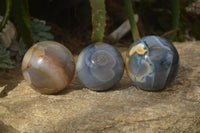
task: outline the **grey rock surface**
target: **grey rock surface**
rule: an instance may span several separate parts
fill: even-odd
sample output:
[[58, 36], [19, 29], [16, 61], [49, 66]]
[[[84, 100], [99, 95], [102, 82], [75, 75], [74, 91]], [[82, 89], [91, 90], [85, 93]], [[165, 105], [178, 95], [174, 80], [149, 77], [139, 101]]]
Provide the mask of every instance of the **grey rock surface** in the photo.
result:
[[[104, 92], [100, 92], [90, 91], [81, 84], [76, 76], [70, 85], [70, 86], [63, 91], [55, 95], [43, 95], [38, 93], [31, 89], [27, 82], [23, 80], [20, 67], [12, 70], [0, 77], [0, 132], [5, 133], [15, 133], [19, 132], [36, 133], [96, 133], [106, 132], [113, 133], [143, 133], [141, 132], [156, 133], [161, 132], [170, 133], [179, 132], [196, 133], [200, 132], [200, 42], [187, 42], [183, 43], [174, 43], [180, 55], [180, 65], [177, 77], [163, 92], [149, 92], [143, 91], [136, 87], [132, 83], [125, 73], [121, 81], [111, 90]], [[126, 48], [119, 48], [123, 55], [125, 55]]]
[[[13, 23], [12, 22], [8, 20], [7, 23], [3, 29], [0, 33], [0, 43], [1, 45], [5, 45], [7, 48], [11, 46], [9, 45], [11, 45], [13, 40], [15, 40], [17, 36], [17, 32], [15, 27]], [[4, 17], [0, 16], [0, 22], [4, 19], [2, 18]]]

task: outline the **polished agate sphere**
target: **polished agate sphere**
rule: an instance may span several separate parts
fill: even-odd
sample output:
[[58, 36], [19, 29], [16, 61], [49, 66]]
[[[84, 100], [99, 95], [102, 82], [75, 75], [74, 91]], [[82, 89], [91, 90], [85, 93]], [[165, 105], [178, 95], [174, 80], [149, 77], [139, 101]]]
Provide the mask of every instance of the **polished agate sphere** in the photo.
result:
[[166, 85], [168, 85], [175, 77], [178, 69], [179, 57], [178, 53], [175, 47], [167, 40], [161, 37], [157, 36], [146, 36], [133, 43], [130, 47], [127, 52], [126, 61], [126, 70], [128, 74], [128, 75], [135, 85], [144, 90], [151, 91], [159, 91], [164, 89]]
[[70, 51], [65, 47], [61, 44], [53, 41], [44, 41], [35, 44], [27, 51], [23, 59], [22, 66], [22, 70], [24, 78], [29, 82], [33, 89], [43, 94], [52, 94], [60, 91], [67, 87], [72, 79], [74, 75], [75, 71], [75, 65], [73, 57]]
[[108, 44], [104, 43], [96, 43], [90, 45], [83, 50], [80, 54], [77, 61], [76, 68], [77, 74], [81, 82], [87, 87], [92, 90], [101, 91], [109, 89], [115, 85], [121, 78], [123, 74], [124, 70], [124, 63], [121, 54], [112, 46]]

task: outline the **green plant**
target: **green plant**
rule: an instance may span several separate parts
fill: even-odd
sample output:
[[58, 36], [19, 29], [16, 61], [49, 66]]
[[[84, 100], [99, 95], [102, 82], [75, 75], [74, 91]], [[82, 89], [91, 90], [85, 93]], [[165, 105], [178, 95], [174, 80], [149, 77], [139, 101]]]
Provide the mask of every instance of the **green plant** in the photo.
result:
[[101, 42], [103, 38], [105, 29], [105, 5], [104, 0], [90, 0], [91, 5], [92, 9], [92, 20], [93, 28], [92, 37], [92, 41], [97, 42]]
[[1, 23], [0, 24], [0, 31], [3, 29], [7, 21], [9, 14], [9, 9], [11, 4], [10, 0], [6, 0], [5, 3], [6, 1], [5, 5], [6, 3], [6, 10], [4, 14], [4, 17]]
[[17, 30], [23, 39], [23, 40], [27, 46], [28, 47], [32, 46], [33, 42], [33, 40], [31, 36], [30, 21], [28, 5], [28, 1], [26, 0], [0, 0], [0, 14], [3, 14], [4, 18], [0, 25], [1, 25], [0, 29], [2, 30], [5, 25], [6, 20], [7, 22], [8, 16], [10, 16], [12, 17], [17, 29]]
[[35, 43], [36, 42], [48, 40], [53, 40], [54, 38], [54, 36], [50, 33], [49, 32], [51, 28], [51, 27], [46, 25], [46, 21], [37, 19], [33, 19], [30, 23], [31, 27], [31, 31], [32, 37]]
[[[37, 19], [33, 19], [30, 23], [31, 27], [31, 33], [34, 43], [41, 41], [49, 40], [53, 40], [54, 38], [54, 37], [50, 32], [49, 34], [49, 29], [50, 31], [51, 27], [46, 25], [46, 21]], [[22, 39], [21, 37], [17, 43], [13, 43], [9, 49], [10, 51], [11, 49], [11, 55], [15, 57], [15, 59], [16, 63], [20, 63], [22, 59], [28, 48], [27, 49], [26, 45]]]
[[25, 44], [23, 40], [22, 39], [21, 37], [18, 42], [12, 44], [10, 48], [9, 49], [11, 54], [10, 54], [13, 60], [14, 58], [15, 62], [16, 63], [21, 63], [22, 59], [24, 55], [28, 49]]
[[133, 41], [138, 40], [140, 37], [136, 23], [134, 19], [134, 14], [132, 6], [131, 0], [124, 0], [124, 2], [126, 10], [129, 20], [131, 27]]
[[0, 45], [0, 74], [2, 74], [8, 69], [12, 69], [13, 67], [13, 63], [10, 58], [10, 53], [4, 45]]
[[[93, 28], [92, 37], [92, 41], [99, 42], [103, 40], [104, 33], [105, 29], [105, 5], [104, 0], [90, 0], [91, 5], [92, 9], [92, 20]], [[124, 0], [124, 2], [127, 13], [131, 27], [133, 41], [134, 41], [140, 38], [139, 34], [138, 29], [133, 16], [134, 14], [133, 12], [131, 0]]]
[[[14, 18], [13, 19], [15, 24], [16, 24], [18, 31], [22, 37], [27, 47], [29, 47], [33, 44], [34, 40], [39, 41], [40, 39], [44, 41], [43, 37], [46, 37], [51, 39], [53, 37], [49, 34], [44, 32], [39, 32], [40, 35], [38, 37], [32, 30], [32, 33], [35, 35], [31, 35], [31, 31], [30, 20], [29, 13], [28, 4], [27, 0], [12, 0], [14, 1], [8, 0], [0, 0], [0, 8], [5, 9], [5, 12], [0, 11], [1, 14], [4, 14], [4, 21], [2, 21], [1, 26], [1, 30], [5, 24], [6, 20], [7, 20], [9, 15]], [[92, 22], [93, 26], [92, 39], [95, 42], [102, 41], [104, 35], [105, 27], [105, 12], [106, 14], [104, 0], [90, 0], [91, 5], [92, 9]], [[131, 5], [131, 1], [129, 0], [124, 0], [125, 6], [127, 9], [127, 13], [129, 17], [130, 23], [132, 27], [132, 29], [133, 39], [138, 38], [137, 36], [139, 35], [137, 29], [137, 27], [134, 21], [133, 15], [133, 11]], [[37, 27], [40, 24], [38, 23]]]
[[[172, 19], [172, 23], [171, 30], [174, 30], [178, 28], [179, 26], [179, 0], [170, 0], [171, 8]], [[173, 40], [174, 36], [175, 38], [176, 33], [175, 32], [173, 33], [169, 36], [170, 41], [171, 40]]]
[[[0, 31], [3, 29], [7, 21], [9, 16], [11, 16], [12, 17], [18, 31], [27, 47], [30, 47], [35, 42], [46, 40], [50, 40], [54, 39], [53, 35], [48, 32], [51, 28], [50, 26], [46, 26], [46, 22], [42, 20], [34, 19], [31, 22], [30, 19], [28, 4], [27, 0], [12, 0], [14, 1], [8, 0], [0, 0], [0, 14], [3, 14], [4, 17], [2, 22], [0, 24]], [[4, 9], [4, 11], [1, 10]]]
[[141, 0], [136, 8], [136, 10], [140, 16], [140, 22], [142, 25], [143, 31], [141, 31], [143, 35], [147, 35], [152, 34], [165, 37], [166, 38], [172, 41], [173, 41], [176, 36], [177, 38], [177, 33], [180, 29], [180, 23], [179, 25], [180, 19], [180, 6], [179, 2], [181, 3], [183, 3], [178, 0], [168, 0], [170, 1], [162, 0], [158, 1], [154, 0], [148, 1], [150, 0]]

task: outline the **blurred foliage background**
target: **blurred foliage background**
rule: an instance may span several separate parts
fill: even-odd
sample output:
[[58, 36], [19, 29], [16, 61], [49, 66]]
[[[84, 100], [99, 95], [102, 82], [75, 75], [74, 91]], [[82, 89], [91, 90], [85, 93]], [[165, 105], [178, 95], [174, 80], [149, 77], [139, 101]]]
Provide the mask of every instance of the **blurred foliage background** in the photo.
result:
[[[140, 36], [144, 36], [153, 34], [165, 37], [172, 41], [184, 41], [197, 39], [198, 40], [200, 39], [200, 35], [199, 31], [200, 27], [199, 13], [200, 7], [200, 2], [196, 0], [167, 0], [169, 1], [161, 0], [132, 0], [133, 7], [134, 13], [139, 15], [139, 21], [137, 24]], [[36, 18], [41, 20], [45, 20], [48, 25], [52, 27], [50, 32], [55, 36], [55, 40], [65, 44], [69, 43], [70, 49], [73, 49], [72, 46], [75, 47], [88, 45], [91, 41], [92, 28], [91, 13], [91, 9], [90, 0], [28, 0], [27, 7], [28, 5], [29, 14], [31, 19]], [[123, 0], [105, 0], [106, 14], [106, 21], [105, 38], [114, 30], [127, 19], [127, 16]], [[10, 19], [15, 22], [16, 16], [15, 14], [24, 15], [13, 11], [17, 10], [16, 7], [23, 8], [19, 6], [20, 1], [24, 0], [15, 0], [11, 6], [13, 7], [10, 12], [14, 12], [10, 15]], [[121, 43], [128, 42], [132, 42], [131, 31], [127, 35], [120, 40]], [[0, 14], [4, 16], [5, 10], [5, 3], [0, 5]], [[178, 1], [179, 6], [175, 5], [176, 1]], [[0, 0], [1, 2], [6, 0]], [[18, 6], [15, 5], [18, 3]], [[19, 22], [16, 24], [19, 25]], [[176, 19], [178, 20], [176, 23]]]
[[[174, 9], [173, 2], [177, 0], [173, 0], [137, 0], [133, 0], [133, 7], [135, 14], [139, 14], [139, 22], [137, 23], [139, 30], [141, 36], [150, 35], [152, 34], [161, 36], [168, 32], [169, 32], [165, 37], [173, 41], [184, 41], [197, 39], [198, 41], [200, 38], [200, 21], [199, 17], [200, 3], [196, 0], [179, 0], [179, 6], [178, 10]], [[59, 32], [65, 32], [65, 38], [60, 37], [64, 40], [79, 41], [83, 43], [89, 43], [92, 29], [91, 18], [91, 9], [90, 5], [89, 0], [29, 0], [29, 4], [30, 12], [31, 16], [36, 18], [43, 19], [52, 24], [56, 25], [58, 29], [60, 28], [64, 31]], [[105, 37], [114, 30], [127, 19], [127, 16], [123, 1], [124, 0], [105, 0], [106, 10], [106, 26]], [[177, 28], [173, 29], [172, 26], [174, 22], [172, 19], [177, 11], [179, 15], [179, 23]], [[132, 41], [131, 32], [119, 41], [122, 42]], [[173, 33], [177, 34], [172, 38], [169, 37]]]
[[[14, 23], [18, 34], [11, 46], [7, 47], [2, 46], [0, 53], [0, 72], [13, 67], [14, 62], [20, 62], [27, 49], [36, 42], [46, 40], [55, 40], [67, 46], [73, 53], [77, 53], [86, 46], [95, 41], [102, 41], [115, 45], [120, 44], [120, 46], [127, 46], [140, 37], [148, 35], [156, 35], [164, 37], [172, 41], [187, 41], [200, 40], [200, 0], [144, 0], [0, 0], [0, 15], [4, 17], [0, 24], [0, 46], [1, 44], [1, 37], [6, 30], [7, 21], [9, 20]], [[131, 31], [126, 34], [119, 41], [114, 43], [108, 37], [112, 32], [116, 30], [125, 20], [130, 19]], [[137, 24], [134, 20], [133, 14], [138, 14], [139, 18]], [[10, 58], [15, 61], [10, 61]]]

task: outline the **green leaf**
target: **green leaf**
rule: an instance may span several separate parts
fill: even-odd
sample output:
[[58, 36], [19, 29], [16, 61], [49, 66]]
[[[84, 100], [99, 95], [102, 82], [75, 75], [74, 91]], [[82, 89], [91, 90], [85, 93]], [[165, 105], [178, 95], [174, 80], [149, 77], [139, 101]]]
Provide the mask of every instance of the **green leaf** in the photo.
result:
[[[5, 63], [8, 65], [13, 65], [15, 63], [9, 59], [2, 62]], [[9, 66], [12, 67], [13, 69], [13, 66]]]
[[6, 9], [4, 15], [4, 17], [0, 24], [0, 31], [2, 31], [2, 30], [6, 24], [6, 23], [8, 19], [10, 8], [11, 3], [10, 0], [6, 0]]
[[135, 41], [139, 39], [140, 37], [136, 23], [134, 19], [134, 12], [133, 12], [131, 0], [124, 0], [125, 7], [129, 20], [131, 27], [133, 41]]
[[9, 53], [8, 50], [5, 54], [4, 52], [3, 55], [1, 53], [0, 58], [2, 59], [7, 58], [8, 55], [9, 57]]
[[0, 68], [3, 69], [12, 69], [14, 67], [10, 65], [9, 64], [1, 63], [0, 63]]
[[49, 26], [45, 26], [43, 30], [46, 31], [52, 30], [51, 29], [51, 27]]
[[11, 12], [13, 16], [16, 27], [18, 30], [18, 31], [22, 37], [27, 47], [28, 47], [32, 46], [33, 42], [31, 35], [30, 19], [29, 14], [28, 1], [26, 0], [12, 0], [12, 10]]
[[53, 40], [54, 38], [54, 37], [50, 32], [49, 34], [49, 29], [50, 31], [51, 27], [46, 25], [46, 21], [37, 19], [34, 19], [30, 22], [31, 26], [32, 37], [34, 41], [35, 42], [49, 40]]
[[101, 42], [103, 38], [105, 29], [105, 5], [104, 0], [90, 0], [90, 2], [92, 9], [92, 22], [93, 26], [92, 37], [92, 41], [95, 42]]
[[2, 71], [2, 69], [9, 69], [13, 68], [13, 63], [10, 58], [10, 53], [11, 52], [7, 51], [7, 49], [4, 45], [0, 45], [0, 71]]

